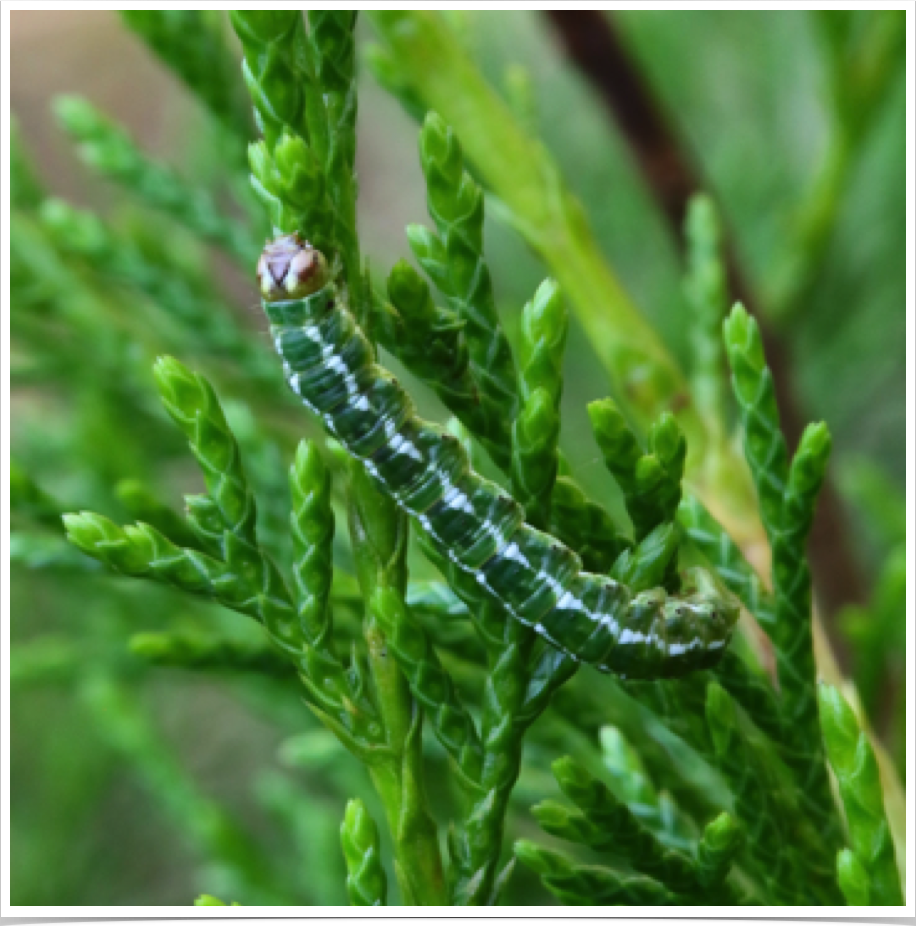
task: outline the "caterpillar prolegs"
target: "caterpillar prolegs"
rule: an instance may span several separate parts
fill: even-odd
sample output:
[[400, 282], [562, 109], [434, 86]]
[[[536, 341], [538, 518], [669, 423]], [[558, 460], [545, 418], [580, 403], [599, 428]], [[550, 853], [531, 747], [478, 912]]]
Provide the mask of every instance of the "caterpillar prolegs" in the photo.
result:
[[715, 663], [729, 641], [738, 610], [710, 586], [676, 597], [659, 588], [637, 593], [609, 577], [582, 572], [580, 557], [554, 538], [525, 524], [523, 508], [498, 486], [475, 473], [460, 442], [441, 428], [417, 417], [411, 399], [390, 374], [375, 363], [371, 347], [329, 276], [324, 256], [293, 234], [269, 242], [257, 267], [263, 305], [290, 387], [323, 422], [329, 433], [368, 470], [383, 491], [417, 522], [440, 553], [472, 576], [511, 616], [533, 627], [553, 645], [578, 660], [624, 677], [650, 679], [679, 676]]

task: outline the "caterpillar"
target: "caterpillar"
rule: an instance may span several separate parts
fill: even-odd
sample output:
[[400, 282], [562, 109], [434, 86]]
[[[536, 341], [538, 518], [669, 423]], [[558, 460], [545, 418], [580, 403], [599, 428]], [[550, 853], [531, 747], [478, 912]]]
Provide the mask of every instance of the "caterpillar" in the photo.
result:
[[715, 664], [728, 643], [737, 617], [737, 608], [719, 594], [709, 580], [690, 593], [673, 597], [663, 587], [637, 593], [610, 577], [586, 573], [577, 554], [550, 536], [525, 524], [523, 508], [504, 490], [475, 473], [460, 442], [443, 429], [416, 416], [411, 399], [391, 374], [375, 363], [374, 352], [347, 305], [345, 292], [333, 284], [325, 256], [294, 233], [268, 243], [258, 263], [257, 274], [264, 308], [288, 384], [351, 456], [359, 460], [383, 491], [418, 524], [440, 554], [474, 577], [483, 590], [514, 618], [536, 629], [549, 643], [575, 659], [626, 678], [651, 679], [676, 677]]

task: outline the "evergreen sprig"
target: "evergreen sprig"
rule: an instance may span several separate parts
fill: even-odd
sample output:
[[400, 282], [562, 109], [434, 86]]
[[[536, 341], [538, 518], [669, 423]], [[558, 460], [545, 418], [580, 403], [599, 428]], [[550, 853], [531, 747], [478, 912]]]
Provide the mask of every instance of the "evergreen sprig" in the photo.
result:
[[[357, 11], [312, 10], [308, 13], [310, 58], [313, 72], [311, 84], [314, 88], [309, 105], [311, 137], [313, 147], [323, 161], [329, 198], [333, 205], [334, 223], [334, 237], [340, 249], [354, 306], [361, 317], [365, 318], [368, 308], [364, 303], [365, 298], [356, 225], [357, 180], [355, 176], [357, 99], [354, 32], [357, 20]], [[327, 129], [318, 132], [316, 123], [320, 116], [312, 115], [316, 110], [323, 113]]]
[[739, 816], [748, 830], [748, 853], [770, 897], [777, 903], [791, 903], [791, 897], [808, 897], [813, 904], [837, 903], [837, 890], [823, 861], [826, 845], [823, 832], [815, 829], [809, 816], [798, 811], [803, 793], [787, 787], [780, 777], [771, 755], [748, 733], [732, 699], [722, 687], [714, 682], [707, 687], [706, 716], [710, 734], [720, 767], [730, 781]]
[[623, 875], [615, 870], [601, 866], [576, 864], [563, 855], [526, 840], [515, 843], [515, 852], [520, 861], [539, 875], [545, 887], [566, 905], [593, 906], [662, 906], [677, 905], [682, 903], [658, 882], [648, 877]]
[[308, 65], [310, 52], [301, 11], [235, 11], [230, 14], [233, 26], [242, 44], [244, 53], [243, 72], [263, 140], [249, 146], [253, 188], [266, 207], [275, 228], [287, 232], [300, 231], [317, 247], [328, 252], [335, 251], [333, 206], [328, 193], [325, 167], [318, 149], [325, 143], [327, 128], [323, 118], [316, 120], [315, 140], [310, 129], [310, 115], [316, 107], [308, 105], [315, 91]]
[[285, 129], [295, 133], [307, 141], [309, 134], [306, 112], [306, 88], [310, 79], [305, 64], [307, 53], [307, 42], [301, 11], [235, 11], [230, 11], [231, 23], [242, 44], [244, 58], [242, 73], [254, 107], [258, 127], [266, 140], [268, 149], [274, 151]]
[[367, 606], [364, 633], [367, 649], [366, 670], [370, 674], [381, 721], [381, 735], [387, 748], [386, 760], [370, 769], [376, 788], [384, 804], [396, 851], [396, 873], [404, 901], [412, 905], [439, 904], [444, 898], [444, 874], [436, 836], [436, 828], [425, 798], [422, 747], [422, 701], [411, 694], [409, 681], [389, 654], [390, 619], [398, 619], [406, 590], [408, 519], [389, 498], [381, 494], [366, 472], [355, 461], [351, 464], [347, 507], [351, 540], [362, 596]]
[[387, 906], [387, 881], [382, 862], [380, 841], [378, 831], [363, 802], [358, 800], [351, 800], [347, 806], [341, 830], [341, 842], [348, 869], [347, 888], [351, 906]]
[[780, 529], [789, 471], [789, 454], [781, 428], [772, 373], [767, 365], [758, 324], [741, 305], [736, 305], [725, 324], [725, 342], [732, 373], [733, 390], [740, 409], [745, 454], [756, 486], [762, 520], [770, 537]]
[[837, 865], [840, 885], [850, 905], [859, 904], [898, 906], [904, 903], [894, 846], [885, 812], [879, 769], [873, 750], [854, 713], [838, 690], [823, 684], [819, 690], [819, 711], [828, 757], [837, 779], [846, 817], [850, 848], [839, 853]]
[[293, 573], [299, 625], [304, 638], [312, 645], [324, 650], [331, 649], [333, 628], [329, 603], [333, 573], [333, 557], [334, 517], [331, 494], [331, 478], [318, 449], [313, 443], [302, 441], [299, 446], [289, 476], [291, 502], [290, 531], [293, 542]]
[[525, 731], [546, 707], [554, 690], [570, 677], [576, 664], [556, 652], [548, 661], [533, 659], [536, 637], [530, 629], [508, 617], [500, 607], [487, 598], [473, 578], [437, 554], [428, 544], [424, 550], [466, 605], [486, 650], [488, 671], [485, 678], [479, 737], [479, 755], [475, 750], [473, 767], [467, 761], [460, 763], [465, 794], [463, 820], [450, 834], [450, 853], [454, 869], [451, 888], [451, 902], [459, 907], [491, 904], [500, 887], [499, 868], [507, 805], [521, 767], [521, 752]]
[[517, 375], [510, 345], [501, 327], [495, 304], [489, 270], [483, 255], [483, 192], [464, 168], [460, 145], [453, 130], [435, 113], [429, 113], [420, 134], [420, 159], [426, 180], [428, 209], [439, 235], [420, 225], [409, 225], [407, 232], [411, 248], [419, 263], [446, 298], [451, 309], [463, 322], [471, 369], [478, 386], [478, 394], [488, 447], [495, 452], [494, 463], [508, 471], [510, 459], [507, 449], [499, 449], [499, 436], [506, 420], [515, 421], [518, 407]]
[[169, 357], [159, 361], [155, 372], [165, 406], [184, 433], [204, 475], [209, 494], [193, 498], [198, 509], [203, 501], [208, 521], [202, 530], [199, 517], [190, 517], [191, 526], [210, 549], [210, 556], [195, 549], [181, 548], [147, 524], [121, 528], [98, 514], [67, 515], [64, 519], [71, 543], [125, 575], [150, 578], [209, 599], [261, 621], [273, 646], [296, 666], [310, 704], [355, 753], [368, 759], [385, 752], [379, 749], [376, 713], [363, 686], [349, 676], [326, 640], [307, 640], [301, 630], [296, 605], [277, 566], [258, 544], [255, 502], [243, 470], [239, 450], [211, 385]]
[[522, 313], [520, 362], [519, 366], [520, 408], [513, 424], [512, 441], [512, 481], [514, 497], [525, 507], [527, 521], [535, 526], [546, 527], [550, 514], [550, 500], [557, 474], [559, 461], [558, 446], [560, 426], [560, 400], [562, 392], [562, 367], [568, 322], [560, 291], [552, 280], [543, 283]]
[[115, 494], [129, 517], [135, 521], [148, 524], [172, 540], [178, 545], [201, 550], [206, 552], [206, 546], [185, 519], [146, 484], [138, 479], [124, 479], [115, 486]]
[[355, 128], [357, 106], [353, 33], [357, 15], [352, 11], [311, 11], [307, 33], [301, 11], [237, 11], [231, 11], [231, 21], [244, 48], [244, 75], [264, 139], [252, 145], [249, 152], [254, 189], [268, 210], [275, 229], [302, 234], [322, 251], [339, 254], [355, 310], [364, 318], [368, 312], [356, 229]]
[[[822, 424], [806, 430], [793, 457], [781, 426], [758, 327], [739, 307], [718, 334], [727, 298], [724, 252], [714, 208], [707, 197], [692, 201], [686, 227], [692, 364], [684, 377], [655, 332], [629, 302], [547, 150], [531, 135], [534, 85], [521, 71], [511, 73], [508, 106], [487, 84], [471, 57], [473, 21], [427, 10], [368, 13], [384, 45], [370, 54], [370, 67], [421, 121], [420, 156], [432, 229], [411, 226], [407, 239], [424, 275], [398, 261], [384, 288], [371, 294], [356, 224], [356, 11], [230, 11], [242, 47], [242, 68], [225, 40], [221, 18], [204, 12], [129, 11], [123, 15], [159, 57], [229, 131], [206, 166], [221, 184], [237, 182], [251, 108], [242, 101], [246, 84], [261, 137], [249, 150], [253, 186], [277, 232], [298, 232], [326, 252], [340, 297], [347, 299], [369, 340], [392, 352], [455, 416], [446, 428], [487, 472], [486, 451], [528, 520], [577, 551], [586, 568], [640, 589], [682, 582], [677, 567], [703, 560], [741, 601], [751, 620], [715, 668], [678, 681], [598, 678], [494, 604], [477, 580], [418, 539], [442, 581], [410, 544], [407, 517], [333, 441], [295, 444], [293, 418], [281, 423], [267, 400], [283, 380], [278, 366], [226, 308], [223, 273], [206, 270], [207, 244], [249, 267], [257, 235], [230, 217], [219, 190], [144, 154], [123, 128], [83, 100], [63, 97], [57, 111], [84, 162], [166, 220], [132, 210], [125, 223], [101, 218], [49, 198], [15, 129], [11, 165], [14, 383], [31, 387], [48, 416], [30, 431], [11, 477], [11, 560], [17, 575], [78, 600], [102, 584], [102, 568], [171, 588], [151, 591], [116, 580], [88, 613], [77, 643], [61, 635], [13, 643], [16, 685], [64, 685], [100, 740], [136, 773], [205, 864], [198, 883], [246, 903], [341, 902], [345, 889], [352, 905], [492, 905], [519, 901], [515, 859], [535, 875], [520, 883], [574, 905], [902, 904], [891, 829], [897, 815], [893, 786], [882, 789], [876, 754], [861, 723], [835, 689], [816, 691], [810, 576], [805, 549], [831, 438]], [[200, 792], [155, 732], [142, 685], [166, 666], [229, 678], [248, 705], [297, 733], [280, 747], [279, 761], [322, 782], [307, 792], [271, 770], [255, 785], [297, 848], [279, 866], [233, 813]], [[810, 284], [833, 226], [845, 174], [890, 81], [903, 20], [896, 13], [821, 15], [834, 123], [822, 175], [800, 210], [788, 260], [764, 285], [777, 318], [786, 319]], [[584, 492], [559, 448], [566, 326], [564, 296], [594, 345], [617, 401], [595, 402], [592, 428], [634, 526], [625, 538], [606, 510]], [[202, 375], [168, 358], [155, 369], [163, 402], [203, 471], [205, 490], [185, 497], [185, 514], [165, 494], [174, 474], [174, 432], [147, 395], [145, 356], [191, 350], [263, 388], [250, 412], [238, 402], [224, 409]], [[504, 332], [483, 247], [484, 187], [499, 219], [509, 222], [543, 260], [550, 277]], [[890, 615], [871, 630], [870, 654], [895, 639], [894, 603], [905, 583], [902, 545], [887, 560], [888, 600], [874, 603]], [[727, 352], [739, 407], [751, 481], [728, 438], [722, 371]], [[570, 843], [568, 856], [523, 840], [507, 862], [507, 838], [524, 831], [528, 805], [543, 830]], [[255, 619], [244, 636], [200, 628], [215, 610], [199, 608], [191, 596]], [[762, 538], [750, 487], [772, 550], [772, 593], [751, 566]], [[113, 517], [67, 514], [55, 496], [82, 499]], [[846, 837], [829, 788], [823, 738], [848, 822]], [[359, 798], [368, 772], [386, 834]], [[569, 804], [545, 800], [550, 762]], [[303, 698], [323, 728], [299, 728]], [[877, 704], [874, 668], [863, 701]], [[291, 457], [287, 497], [279, 460]], [[196, 905], [227, 905], [203, 894]]]
[[533, 810], [541, 826], [550, 834], [587, 845], [594, 850], [623, 858], [630, 867], [657, 880], [674, 892], [683, 892], [699, 888], [700, 883], [697, 867], [693, 859], [681, 852], [669, 849], [659, 843], [653, 835], [644, 828], [628, 807], [617, 799], [606, 785], [594, 778], [583, 768], [568, 757], [553, 762], [553, 772], [562, 791], [580, 809], [578, 814], [559, 814], [557, 805], [549, 803]]
[[594, 434], [608, 468], [622, 489], [637, 541], [641, 541], [656, 527], [673, 521], [681, 498], [681, 486], [687, 449], [684, 437], [672, 415], [664, 414], [649, 429], [647, 453], [643, 451], [636, 436], [613, 399], [590, 403], [589, 412]]
[[745, 452], [757, 492], [762, 520], [771, 544], [776, 619], [767, 630], [776, 651], [782, 713], [786, 722], [786, 759], [800, 777], [801, 790], [828, 843], [838, 840], [837, 819], [827, 778], [816, 713], [816, 668], [813, 655], [811, 581], [806, 552], [806, 542], [830, 450], [830, 436], [824, 424], [808, 426], [790, 466], [786, 444], [780, 428], [772, 375], [766, 363], [758, 324], [738, 305], [725, 323], [725, 338], [734, 389], [741, 411]]
[[381, 343], [423, 382], [433, 388], [448, 409], [482, 444], [492, 455], [501, 453], [499, 446], [488, 435], [486, 419], [479, 399], [478, 385], [471, 371], [469, 354], [464, 332], [465, 324], [454, 311], [435, 305], [428, 284], [407, 261], [400, 261], [392, 268], [387, 281], [388, 303], [377, 303], [373, 328]]
[[385, 633], [387, 643], [405, 675], [414, 697], [427, 713], [437, 737], [445, 749], [453, 758], [466, 786], [475, 787], [479, 780], [483, 763], [483, 752], [474, 722], [462, 703], [451, 678], [442, 665], [431, 643], [403, 600], [393, 593], [377, 597], [375, 612]]
[[608, 572], [615, 561], [631, 544], [619, 530], [608, 513], [602, 506], [590, 499], [571, 476], [563, 474], [555, 480], [551, 496], [549, 530], [580, 556], [587, 571], [600, 574]]

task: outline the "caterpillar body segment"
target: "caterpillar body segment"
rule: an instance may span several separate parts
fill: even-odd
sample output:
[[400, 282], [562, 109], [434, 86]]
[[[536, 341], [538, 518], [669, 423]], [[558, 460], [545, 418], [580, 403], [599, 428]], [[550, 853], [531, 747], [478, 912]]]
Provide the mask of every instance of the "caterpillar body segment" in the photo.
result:
[[562, 543], [524, 523], [524, 510], [506, 491], [475, 473], [460, 442], [439, 427], [417, 417], [411, 398], [391, 375], [375, 363], [373, 350], [328, 274], [324, 257], [293, 234], [268, 244], [258, 268], [265, 313], [290, 387], [350, 454], [361, 462], [377, 483], [428, 535], [439, 552], [473, 577], [512, 617], [529, 625], [569, 656], [622, 677], [649, 679], [675, 677], [713, 665], [728, 644], [738, 611], [702, 578], [695, 592], [675, 597], [660, 588], [637, 594], [612, 578], [583, 572], [580, 558]]

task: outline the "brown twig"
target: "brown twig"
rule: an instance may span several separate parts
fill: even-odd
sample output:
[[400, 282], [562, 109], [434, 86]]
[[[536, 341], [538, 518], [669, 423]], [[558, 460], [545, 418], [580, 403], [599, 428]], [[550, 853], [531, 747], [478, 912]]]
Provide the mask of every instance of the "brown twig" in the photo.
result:
[[[599, 11], [546, 11], [567, 53], [598, 93], [631, 150], [649, 188], [668, 221], [673, 234], [682, 248], [684, 220], [690, 198], [706, 187], [690, 155], [641, 70], [624, 45], [610, 16]], [[846, 604], [863, 602], [866, 598], [861, 574], [848, 540], [842, 504], [834, 486], [828, 481], [824, 485], [811, 536], [810, 552], [817, 598], [828, 626], [834, 628], [833, 616]], [[789, 345], [769, 326], [739, 264], [728, 235], [727, 264], [731, 293], [758, 317], [777, 392], [784, 430], [791, 447], [798, 439], [808, 418], [800, 408], [794, 388]], [[832, 639], [844, 656], [842, 640]]]

